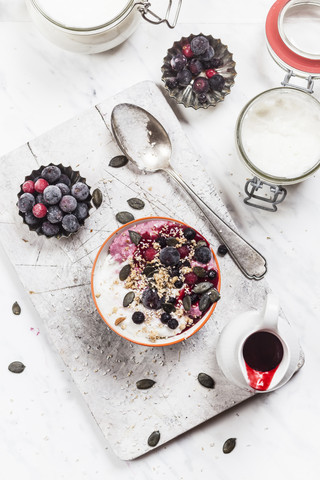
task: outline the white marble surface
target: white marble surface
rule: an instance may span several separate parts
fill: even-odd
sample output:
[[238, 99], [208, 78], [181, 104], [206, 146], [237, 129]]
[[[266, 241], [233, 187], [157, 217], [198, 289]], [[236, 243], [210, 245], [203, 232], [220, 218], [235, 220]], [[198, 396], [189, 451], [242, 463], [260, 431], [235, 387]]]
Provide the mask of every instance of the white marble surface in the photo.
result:
[[[112, 454], [45, 333], [41, 319], [37, 316], [8, 259], [1, 253], [1, 287], [2, 329], [0, 355], [1, 374], [0, 401], [0, 455], [2, 476], [7, 479], [102, 479], [107, 477], [123, 479], [187, 479], [215, 477], [224, 480], [260, 478], [318, 479], [319, 475], [318, 435], [320, 414], [319, 401], [320, 389], [317, 376], [320, 359], [318, 344], [320, 295], [318, 271], [319, 198], [317, 194], [319, 175], [288, 189], [288, 197], [277, 213], [266, 213], [243, 205], [243, 184], [249, 174], [237, 157], [234, 142], [234, 127], [237, 115], [244, 104], [262, 90], [279, 85], [284, 74], [273, 62], [266, 49], [264, 35], [264, 23], [266, 15], [273, 2], [265, 0], [260, 2], [228, 0], [224, 2], [203, 0], [201, 4], [184, 0], [179, 24], [174, 31], [145, 24], [123, 45], [113, 51], [90, 57], [76, 55], [60, 50], [43, 39], [30, 22], [22, 0], [0, 0], [0, 133], [0, 155], [5, 153], [97, 103], [140, 80], [150, 79], [160, 83], [160, 68], [166, 48], [182, 36], [201, 31], [222, 39], [234, 54], [238, 74], [231, 95], [215, 109], [195, 112], [172, 106], [191, 142], [201, 155], [204, 164], [242, 234], [248, 237], [267, 258], [269, 267], [267, 279], [274, 291], [278, 291], [285, 312], [298, 333], [306, 356], [305, 366], [286, 386], [271, 394], [258, 396], [134, 462], [123, 462]], [[7, 371], [7, 365], [18, 358], [28, 366], [22, 375], [14, 375]], [[237, 436], [237, 448], [229, 455], [224, 455], [221, 450], [224, 439]], [[10, 307], [16, 299], [22, 307], [22, 315], [13, 317]], [[320, 81], [317, 81], [314, 96], [320, 100]], [[6, 174], [2, 164], [2, 175]]]

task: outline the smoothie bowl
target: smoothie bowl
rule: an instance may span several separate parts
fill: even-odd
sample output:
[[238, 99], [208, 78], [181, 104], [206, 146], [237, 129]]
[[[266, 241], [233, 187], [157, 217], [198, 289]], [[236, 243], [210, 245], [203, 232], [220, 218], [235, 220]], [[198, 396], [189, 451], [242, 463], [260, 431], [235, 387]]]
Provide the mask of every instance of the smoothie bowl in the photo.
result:
[[107, 325], [118, 334], [132, 342], [148, 346], [160, 346], [169, 345], [183, 341], [199, 330], [207, 321], [213, 312], [220, 297], [220, 271], [215, 254], [206, 239], [194, 229], [179, 221], [164, 217], [146, 217], [126, 224], [110, 235], [99, 250], [92, 269], [91, 282], [92, 295], [98, 312]]

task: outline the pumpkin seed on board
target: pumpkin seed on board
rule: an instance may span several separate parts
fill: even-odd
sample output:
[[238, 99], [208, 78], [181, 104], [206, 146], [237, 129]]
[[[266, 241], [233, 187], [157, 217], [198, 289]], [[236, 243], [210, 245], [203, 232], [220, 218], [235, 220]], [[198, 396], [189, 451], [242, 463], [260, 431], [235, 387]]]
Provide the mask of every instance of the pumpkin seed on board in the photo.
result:
[[119, 168], [127, 164], [128, 163], [128, 159], [124, 155], [121, 155], [113, 157], [110, 161], [108, 165], [114, 168]]
[[212, 377], [207, 374], [203, 373], [199, 373], [198, 376], [198, 380], [201, 385], [207, 388], [212, 389], [214, 388], [215, 384], [215, 383]]
[[143, 390], [151, 388], [156, 382], [154, 380], [150, 379], [142, 379], [136, 382], [137, 389], [138, 388]]
[[135, 293], [133, 292], [128, 292], [125, 296], [123, 300], [123, 307], [126, 307], [130, 305], [133, 301], [135, 297]]
[[185, 311], [189, 311], [191, 308], [191, 299], [190, 295], [185, 295], [183, 299], [183, 306]]
[[223, 445], [223, 453], [227, 454], [231, 452], [232, 452], [236, 445], [236, 438], [230, 438], [226, 440]]
[[98, 188], [97, 188], [93, 191], [92, 196], [92, 200], [95, 207], [97, 209], [100, 207], [103, 199], [103, 196], [101, 190]]
[[21, 311], [21, 309], [20, 305], [16, 302], [14, 302], [14, 304], [12, 306], [12, 312], [16, 315], [20, 315]]
[[117, 221], [122, 224], [125, 224], [133, 220], [134, 220], [134, 216], [129, 212], [123, 211], [117, 213], [116, 216]]
[[131, 208], [138, 210], [140, 210], [144, 208], [145, 204], [141, 199], [137, 198], [131, 198], [127, 200], [127, 202]]
[[155, 447], [158, 443], [160, 439], [160, 433], [159, 431], [155, 431], [153, 432], [152, 432], [148, 439], [148, 442], [147, 442], [150, 447]]
[[22, 362], [18, 361], [13, 361], [15, 362], [10, 363], [7, 369], [13, 373], [19, 374], [23, 372], [26, 367], [25, 366]]
[[212, 283], [208, 282], [202, 282], [197, 284], [196, 284], [192, 291], [193, 291], [193, 293], [199, 294], [207, 292], [208, 290], [212, 288]]
[[139, 233], [131, 230], [129, 230], [129, 235], [132, 243], [135, 243], [133, 244], [138, 245], [142, 237]]
[[119, 273], [119, 279], [122, 281], [126, 280], [129, 275], [130, 275], [131, 271], [131, 266], [128, 264], [123, 267], [122, 268]]

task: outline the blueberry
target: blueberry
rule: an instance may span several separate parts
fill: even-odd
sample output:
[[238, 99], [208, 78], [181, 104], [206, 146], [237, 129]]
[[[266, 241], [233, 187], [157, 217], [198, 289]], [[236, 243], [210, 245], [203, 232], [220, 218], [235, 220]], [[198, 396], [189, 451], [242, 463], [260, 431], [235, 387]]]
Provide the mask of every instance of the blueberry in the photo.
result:
[[169, 273], [170, 276], [172, 277], [179, 276], [180, 272], [179, 273], [179, 268], [175, 268], [177, 267], [173, 268], [172, 268]]
[[180, 71], [186, 66], [187, 62], [187, 58], [182, 54], [178, 54], [173, 57], [172, 58], [170, 62], [172, 69], [176, 71]]
[[203, 69], [203, 66], [200, 60], [196, 58], [192, 58], [189, 63], [188, 66], [188, 67], [190, 71], [193, 75], [197, 75], [201, 73]]
[[191, 293], [190, 295], [191, 301], [192, 306], [194, 304], [198, 301], [198, 295], [194, 293]]
[[50, 237], [58, 234], [60, 229], [59, 230], [59, 225], [55, 224], [51, 224], [49, 221], [45, 221], [42, 225], [42, 231], [45, 235]]
[[66, 196], [63, 196], [59, 204], [61, 210], [67, 213], [73, 212], [76, 208], [77, 206], [77, 202], [75, 198], [73, 196], [69, 195], [64, 195]]
[[81, 182], [78, 182], [72, 186], [71, 190], [71, 194], [78, 200], [82, 201], [86, 199], [89, 195], [89, 187], [85, 184]]
[[175, 304], [176, 300], [175, 297], [169, 297], [168, 301], [166, 302], [169, 303]]
[[146, 289], [143, 293], [141, 298], [142, 302], [142, 303], [146, 308], [151, 309], [157, 310], [157, 309], [161, 308], [161, 302], [158, 294], [156, 290], [152, 289]]
[[23, 193], [19, 199], [18, 202], [18, 207], [20, 211], [24, 213], [32, 210], [32, 209], [35, 204], [35, 200], [34, 196], [30, 193]]
[[209, 248], [205, 246], [201, 246], [195, 250], [195, 255], [194, 255], [196, 260], [201, 263], [206, 264], [210, 261], [212, 256], [211, 252]]
[[207, 277], [211, 279], [214, 279], [216, 277], [217, 273], [215, 270], [209, 270], [207, 274]]
[[184, 229], [183, 233], [184, 237], [188, 240], [193, 240], [195, 238], [196, 234], [195, 230], [191, 229], [193, 228], [188, 227]]
[[174, 284], [175, 287], [177, 288], [181, 288], [183, 286], [183, 282], [181, 280], [177, 280]]
[[62, 196], [61, 190], [56, 186], [54, 185], [49, 185], [44, 189], [43, 193], [43, 197], [46, 203], [50, 205], [54, 205], [58, 203], [61, 200]]
[[59, 178], [57, 183], [62, 183], [66, 185], [70, 188], [71, 186], [71, 181], [69, 177], [65, 174], [61, 174], [61, 176]]
[[160, 319], [163, 324], [167, 324], [170, 319], [171, 319], [171, 315], [168, 313], [163, 313], [160, 318]]
[[175, 318], [171, 318], [168, 322], [168, 324], [167, 324], [169, 328], [174, 330], [175, 329], [178, 327], [179, 323]]
[[211, 68], [215, 69], [221, 66], [222, 66], [223, 62], [222, 59], [218, 58], [213, 58], [207, 63], [211, 63], [209, 64], [211, 65], [206, 68]]
[[200, 93], [198, 96], [198, 100], [200, 104], [203, 104], [207, 102], [207, 95], [204, 93]]
[[157, 241], [157, 244], [158, 242], [161, 248], [162, 248], [166, 247], [167, 243], [166, 238], [164, 237], [159, 236], [156, 241]]
[[132, 319], [135, 324], [139, 324], [143, 323], [145, 319], [145, 315], [142, 312], [138, 311], [136, 312], [134, 312], [132, 316]]
[[214, 49], [210, 44], [208, 48], [201, 56], [200, 55], [201, 60], [205, 61], [209, 61], [213, 59], [215, 53]]
[[221, 256], [227, 255], [225, 254], [228, 253], [228, 247], [227, 249], [226, 245], [223, 244], [219, 246], [218, 249], [218, 254]]
[[192, 75], [190, 71], [186, 68], [178, 72], [177, 77], [176, 77], [178, 82], [180, 86], [188, 86], [192, 79]]
[[26, 223], [31, 226], [35, 226], [39, 224], [39, 219], [35, 217], [31, 211], [27, 211], [29, 212], [26, 212], [24, 218]]
[[73, 213], [76, 216], [78, 220], [84, 220], [88, 215], [88, 206], [86, 203], [80, 202], [79, 202], [76, 208]]
[[225, 81], [224, 77], [218, 74], [216, 74], [209, 79], [209, 82], [211, 90], [216, 91], [220, 91], [223, 89], [225, 82]]
[[62, 226], [66, 232], [70, 233], [74, 233], [75, 232], [79, 229], [80, 225], [78, 219], [72, 214], [68, 214], [64, 216], [62, 220]]
[[194, 80], [193, 87], [193, 91], [198, 94], [207, 93], [210, 87], [209, 86], [209, 82], [207, 78], [203, 77], [198, 77]]
[[173, 89], [177, 87], [178, 86], [178, 82], [176, 78], [177, 77], [171, 77], [166, 79], [166, 85], [169, 89]]
[[185, 260], [182, 264], [183, 267], [191, 267], [191, 265], [189, 261], [187, 260]]
[[207, 38], [201, 35], [200, 35], [193, 38], [190, 43], [192, 52], [196, 55], [200, 55], [204, 54], [209, 47], [209, 42]]
[[61, 175], [61, 170], [56, 166], [51, 165], [44, 168], [41, 173], [41, 177], [45, 179], [50, 183], [54, 183]]
[[66, 195], [70, 193], [70, 189], [69, 186], [64, 183], [56, 183], [56, 185], [60, 190], [62, 194], [62, 195]]
[[180, 255], [178, 251], [175, 247], [171, 247], [169, 246], [164, 248], [163, 248], [160, 253], [160, 260], [163, 265], [168, 266], [172, 266], [177, 264], [180, 260]]
[[47, 211], [47, 218], [49, 222], [54, 224], [58, 223], [62, 221], [64, 215], [60, 208], [56, 205], [52, 205], [54, 206], [50, 206]]

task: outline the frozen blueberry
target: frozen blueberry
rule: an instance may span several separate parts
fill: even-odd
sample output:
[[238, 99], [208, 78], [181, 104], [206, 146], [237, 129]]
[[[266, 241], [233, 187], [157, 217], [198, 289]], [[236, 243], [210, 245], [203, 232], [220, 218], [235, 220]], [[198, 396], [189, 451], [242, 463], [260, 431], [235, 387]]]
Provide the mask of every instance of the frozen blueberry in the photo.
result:
[[35, 217], [31, 211], [27, 211], [29, 212], [26, 212], [24, 218], [26, 223], [31, 226], [35, 226], [39, 224], [39, 219]]
[[160, 260], [162, 264], [166, 266], [170, 266], [177, 265], [180, 260], [180, 255], [178, 251], [175, 247], [170, 247], [170, 246], [162, 249], [160, 253]]
[[163, 237], [159, 236], [156, 241], [157, 241], [158, 244], [159, 242], [160, 247], [163, 248], [167, 246], [167, 241], [165, 237]]
[[32, 209], [35, 204], [35, 200], [34, 196], [30, 193], [23, 193], [19, 199], [18, 202], [18, 207], [21, 212], [24, 213], [32, 210]]
[[191, 265], [189, 261], [187, 260], [185, 260], [182, 264], [183, 267], [191, 267]]
[[168, 313], [163, 313], [160, 318], [160, 319], [163, 324], [167, 324], [170, 319], [171, 319], [171, 315]]
[[177, 77], [171, 77], [166, 79], [166, 85], [169, 89], [173, 89], [177, 87], [178, 86], [178, 82], [176, 78]]
[[145, 289], [141, 297], [142, 303], [146, 308], [156, 310], [160, 308], [161, 308], [161, 302], [158, 294], [156, 290], [152, 289]]
[[228, 247], [227, 249], [226, 245], [222, 244], [218, 247], [218, 254], [221, 256], [227, 255], [225, 254], [228, 253]]
[[69, 195], [64, 195], [66, 196], [63, 196], [59, 204], [61, 210], [67, 213], [71, 213], [72, 212], [76, 209], [77, 205], [77, 201], [76, 200], [73, 196]]
[[224, 77], [218, 74], [215, 75], [209, 79], [209, 82], [211, 90], [216, 91], [220, 91], [223, 89], [225, 82], [225, 81]]
[[200, 104], [203, 104], [207, 102], [207, 97], [206, 93], [200, 93], [198, 96], [198, 100]]
[[66, 232], [70, 233], [74, 233], [75, 232], [79, 229], [80, 225], [78, 219], [72, 214], [68, 214], [64, 216], [62, 220], [62, 226]]
[[76, 216], [78, 220], [84, 220], [88, 215], [88, 206], [86, 203], [80, 202], [79, 202], [76, 208], [73, 213]]
[[198, 75], [202, 72], [203, 68], [203, 66], [200, 60], [196, 58], [192, 58], [189, 63], [188, 66], [188, 67], [190, 71], [193, 75]]
[[201, 246], [195, 250], [195, 255], [194, 255], [196, 260], [201, 263], [206, 264], [210, 261], [212, 256], [211, 252], [209, 248], [205, 246]]
[[52, 206], [50, 206], [47, 211], [47, 218], [49, 222], [55, 224], [61, 222], [63, 218], [64, 214], [59, 207], [60, 206], [54, 205]]
[[43, 192], [43, 197], [45, 201], [48, 205], [53, 205], [58, 204], [62, 197], [62, 193], [61, 191], [57, 186], [53, 185], [48, 185]]
[[60, 190], [62, 194], [62, 195], [66, 195], [70, 193], [70, 189], [69, 186], [64, 183], [57, 183], [56, 185]]
[[175, 287], [177, 288], [181, 288], [183, 286], [183, 282], [181, 280], [177, 280], [174, 284]]
[[193, 87], [193, 91], [198, 94], [207, 93], [210, 87], [209, 86], [209, 82], [207, 78], [203, 77], [198, 77], [194, 80]]
[[138, 312], [134, 312], [132, 316], [132, 319], [135, 324], [139, 324], [143, 323], [145, 319], [145, 314], [144, 316], [143, 312], [137, 311]]
[[171, 318], [168, 322], [167, 324], [169, 328], [174, 330], [175, 329], [178, 327], [179, 323], [175, 318]]
[[200, 55], [201, 60], [205, 61], [209, 61], [213, 59], [215, 53], [214, 49], [210, 44], [208, 48], [201, 56]]
[[49, 221], [45, 221], [42, 225], [41, 230], [42, 228], [42, 231], [45, 235], [50, 237], [58, 234], [60, 229], [59, 230], [59, 225], [55, 224], [51, 224]]
[[196, 231], [189, 227], [188, 227], [184, 229], [183, 233], [184, 237], [188, 240], [192, 240], [194, 239], [196, 235]]
[[222, 66], [223, 62], [222, 59], [218, 58], [215, 58], [211, 59], [208, 63], [211, 65], [209, 66], [208, 67], [208, 68], [212, 68], [215, 69], [221, 66]]
[[44, 168], [41, 173], [41, 177], [47, 180], [48, 182], [53, 183], [61, 176], [61, 171], [58, 166], [51, 165]]
[[78, 200], [82, 201], [86, 199], [89, 195], [89, 187], [85, 184], [82, 182], [78, 182], [72, 186], [71, 190], [71, 194]]
[[208, 49], [210, 45], [208, 39], [202, 35], [198, 35], [192, 39], [190, 43], [192, 52], [196, 55], [200, 55], [204, 54], [207, 49]]
[[184, 68], [184, 69], [178, 72], [177, 77], [176, 76], [179, 85], [182, 86], [188, 86], [192, 79], [192, 75], [190, 71], [186, 68]]
[[170, 63], [173, 70], [178, 71], [182, 70], [186, 65], [187, 63], [187, 58], [182, 54], [178, 54], [171, 58], [171, 60]]
[[207, 277], [211, 279], [214, 279], [216, 277], [217, 273], [215, 270], [209, 270], [207, 274]]
[[65, 174], [61, 174], [59, 178], [57, 183], [62, 183], [66, 185], [70, 188], [71, 186], [71, 181], [69, 177]]

